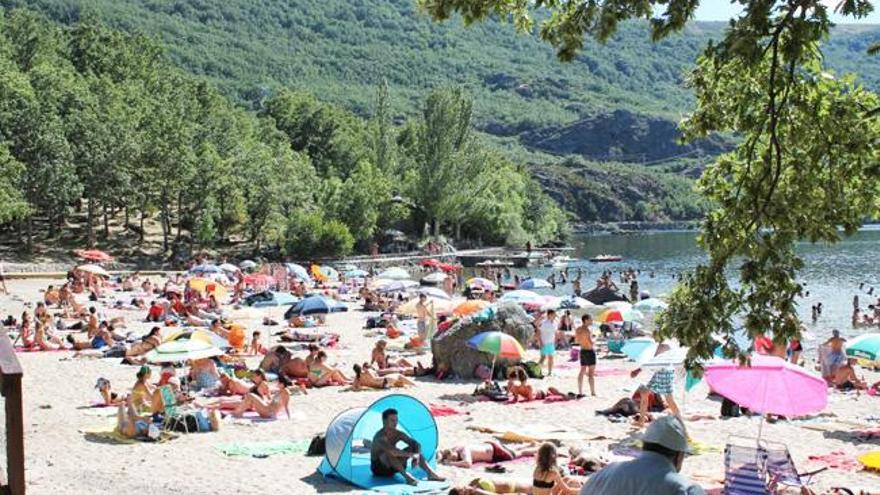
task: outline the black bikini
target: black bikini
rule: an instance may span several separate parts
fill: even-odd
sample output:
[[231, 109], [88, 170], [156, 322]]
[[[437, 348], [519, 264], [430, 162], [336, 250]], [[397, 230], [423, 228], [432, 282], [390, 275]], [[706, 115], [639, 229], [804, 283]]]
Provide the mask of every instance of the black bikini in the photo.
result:
[[555, 481], [551, 481], [551, 482], [535, 479], [533, 479], [533, 487], [535, 488], [548, 489], [552, 489], [555, 485]]

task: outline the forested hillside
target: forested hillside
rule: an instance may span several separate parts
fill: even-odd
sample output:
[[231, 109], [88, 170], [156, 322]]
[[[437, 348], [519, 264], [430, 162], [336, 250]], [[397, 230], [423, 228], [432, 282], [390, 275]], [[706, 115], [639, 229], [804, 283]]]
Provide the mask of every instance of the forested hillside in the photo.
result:
[[255, 251], [299, 257], [330, 256], [368, 249], [388, 229], [403, 229], [419, 237], [427, 227], [434, 233], [491, 243], [545, 242], [559, 237], [565, 228], [564, 215], [520, 166], [505, 158], [473, 134], [472, 99], [460, 89], [425, 90], [418, 113], [394, 126], [386, 86], [375, 87], [370, 120], [298, 90], [279, 89], [263, 101], [258, 112], [243, 109], [204, 79], [181, 70], [166, 59], [163, 47], [149, 38], [118, 31], [91, 20], [63, 27], [27, 10], [14, 9], [0, 14], [0, 230], [13, 231], [29, 250], [36, 239], [79, 246], [100, 242], [143, 247], [149, 225], [161, 230], [160, 252], [248, 243]]
[[[672, 202], [682, 201], [680, 179], [666, 174], [669, 167], [680, 168], [682, 159], [702, 161], [731, 145], [727, 138], [681, 146], [675, 142], [675, 124], [690, 107], [692, 98], [684, 84], [684, 74], [704, 45], [721, 33], [722, 23], [693, 23], [686, 31], [654, 45], [642, 25], [626, 25], [605, 47], [591, 43], [570, 65], [557, 62], [553, 50], [535, 38], [515, 34], [512, 27], [496, 21], [465, 28], [459, 22], [436, 24], [416, 10], [415, 0], [109, 0], [0, 0], [5, 7], [27, 6], [65, 24], [93, 17], [119, 29], [155, 36], [166, 42], [171, 60], [188, 71], [208, 78], [224, 93], [255, 111], [282, 88], [300, 88], [363, 117], [372, 116], [375, 91], [383, 80], [388, 80], [392, 118], [398, 124], [419, 110], [428, 89], [461, 85], [473, 96], [475, 125], [481, 131], [504, 140], [505, 147], [530, 157], [530, 164], [542, 167], [542, 183], [548, 187], [560, 181], [549, 172], [577, 162], [570, 171], [585, 181], [601, 176], [613, 183], [624, 184], [646, 173], [639, 167], [652, 165], [658, 196]], [[880, 61], [865, 54], [866, 47], [880, 39], [880, 29], [872, 27], [842, 27], [824, 47], [830, 68], [857, 72], [869, 87], [880, 87]], [[553, 194], [584, 221], [635, 218], [639, 213], [630, 206], [612, 213], [588, 207], [594, 187], [579, 194]], [[629, 206], [643, 200], [618, 187], [619, 203]], [[685, 211], [677, 205], [673, 208], [651, 208], [655, 219], [669, 218], [667, 211]], [[597, 162], [626, 163], [622, 166], [598, 167]], [[576, 154], [578, 161], [562, 160]]]

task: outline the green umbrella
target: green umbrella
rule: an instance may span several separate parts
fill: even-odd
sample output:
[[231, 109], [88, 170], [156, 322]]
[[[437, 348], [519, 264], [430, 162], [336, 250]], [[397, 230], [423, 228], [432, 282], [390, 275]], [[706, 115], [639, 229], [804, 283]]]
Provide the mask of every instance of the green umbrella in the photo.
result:
[[846, 352], [848, 356], [857, 358], [866, 359], [870, 361], [877, 361], [880, 356], [880, 333], [868, 333], [860, 336], [848, 342]]
[[152, 363], [180, 362], [205, 358], [222, 355], [223, 351], [214, 346], [209, 343], [199, 340], [188, 339], [186, 340], [177, 340], [163, 343], [145, 355], [146, 359]]

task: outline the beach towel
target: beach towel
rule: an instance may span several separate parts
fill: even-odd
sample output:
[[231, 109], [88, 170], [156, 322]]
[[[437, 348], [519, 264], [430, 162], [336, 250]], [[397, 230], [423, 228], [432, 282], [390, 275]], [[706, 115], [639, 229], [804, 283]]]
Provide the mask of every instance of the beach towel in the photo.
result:
[[862, 470], [862, 465], [856, 459], [842, 451], [835, 451], [822, 455], [812, 455], [808, 457], [809, 461], [817, 464], [821, 467], [826, 468], [850, 472], [854, 472]]
[[215, 447], [219, 452], [228, 457], [249, 457], [264, 458], [273, 455], [278, 455], [307, 452], [310, 440], [298, 440], [296, 441], [256, 442], [236, 442], [216, 445]]
[[163, 443], [177, 438], [179, 434], [172, 432], [162, 431], [158, 439], [139, 438], [135, 439], [129, 438], [118, 432], [115, 425], [108, 425], [82, 428], [78, 431], [83, 434], [87, 440], [99, 443], [105, 443], [121, 445], [141, 442], [156, 443]]
[[526, 427], [516, 426], [469, 426], [468, 429], [479, 431], [492, 434], [496, 438], [501, 441], [515, 443], [533, 443], [556, 440], [560, 441], [567, 440], [584, 440], [584, 434], [572, 429], [564, 427], [555, 427], [544, 425], [533, 424]]
[[436, 404], [429, 404], [429, 409], [431, 413], [434, 417], [440, 417], [458, 415], [467, 414], [467, 413], [454, 408], [449, 406], [445, 406]]
[[869, 429], [856, 431], [852, 432], [852, 436], [862, 441], [868, 441], [878, 439], [880, 439], [880, 428]]

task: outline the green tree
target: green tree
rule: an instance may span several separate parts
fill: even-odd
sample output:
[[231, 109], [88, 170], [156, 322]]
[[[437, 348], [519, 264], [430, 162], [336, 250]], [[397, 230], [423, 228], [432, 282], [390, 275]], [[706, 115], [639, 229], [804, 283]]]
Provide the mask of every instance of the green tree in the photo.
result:
[[[688, 139], [718, 132], [732, 132], [742, 137], [741, 144], [705, 170], [698, 186], [715, 207], [706, 217], [700, 242], [709, 254], [709, 263], [699, 265], [676, 289], [661, 324], [661, 335], [677, 337], [692, 348], [691, 358], [711, 356], [715, 342], [712, 334], [720, 333], [727, 338], [725, 350], [734, 355], [731, 317], [742, 312], [750, 334], [771, 331], [778, 343], [801, 335], [796, 312], [796, 298], [803, 290], [795, 278], [803, 263], [793, 249], [798, 240], [834, 242], [857, 229], [865, 217], [880, 215], [880, 166], [877, 161], [878, 124], [869, 110], [878, 108], [877, 97], [854, 83], [851, 78], [836, 78], [824, 70], [819, 43], [830, 35], [828, 7], [818, 0], [745, 1], [743, 12], [733, 19], [722, 40], [705, 49], [689, 79], [697, 98], [697, 109], [682, 125]], [[606, 0], [593, 2], [545, 1], [536, 7], [550, 12], [540, 26], [541, 37], [556, 47], [560, 58], [569, 61], [583, 48], [585, 36], [606, 42], [622, 20], [633, 18], [649, 19], [655, 40], [683, 27], [699, 5], [687, 0]], [[526, 32], [534, 27], [529, 3], [498, 0], [420, 0], [420, 4], [438, 20], [459, 12], [471, 23], [494, 15], [511, 16], [517, 28]], [[873, 9], [871, 1], [845, 0], [835, 8], [843, 14], [862, 18]], [[735, 288], [729, 285], [724, 270], [738, 259], [740, 284]]]

